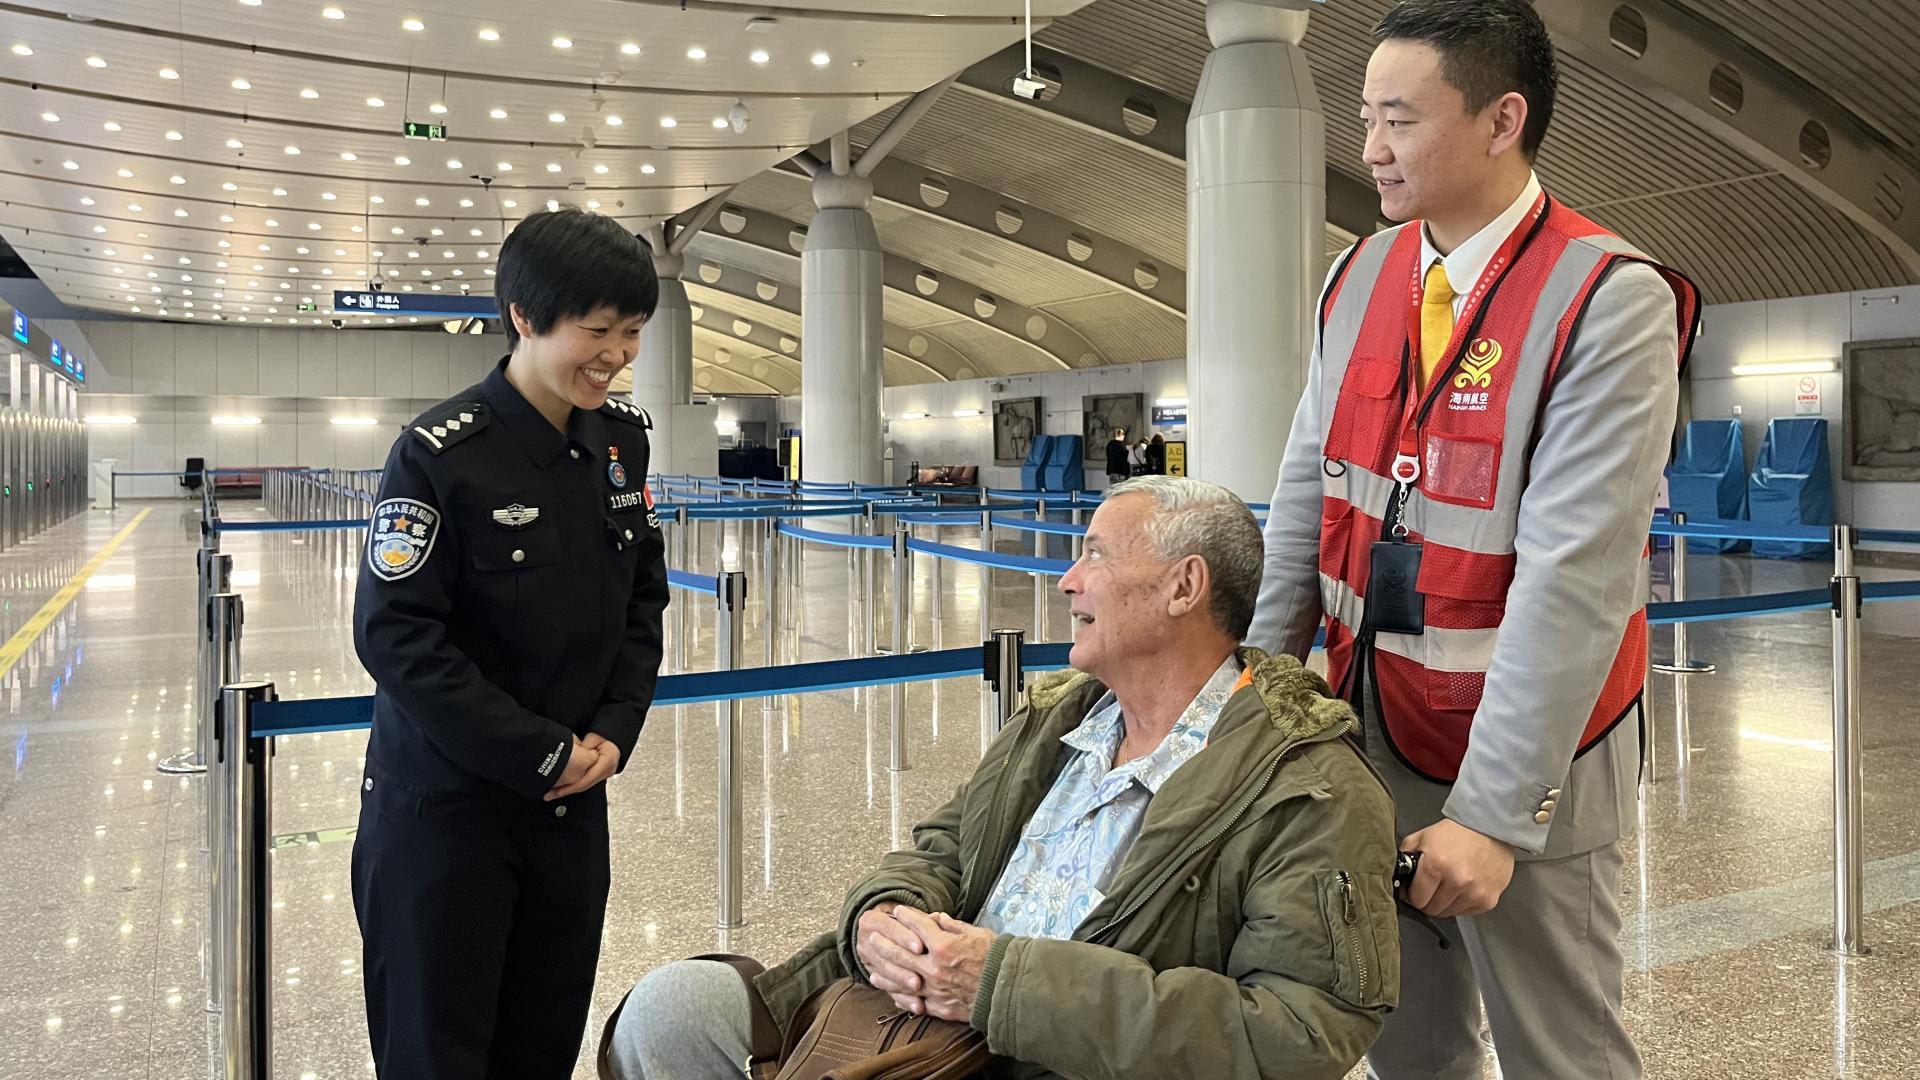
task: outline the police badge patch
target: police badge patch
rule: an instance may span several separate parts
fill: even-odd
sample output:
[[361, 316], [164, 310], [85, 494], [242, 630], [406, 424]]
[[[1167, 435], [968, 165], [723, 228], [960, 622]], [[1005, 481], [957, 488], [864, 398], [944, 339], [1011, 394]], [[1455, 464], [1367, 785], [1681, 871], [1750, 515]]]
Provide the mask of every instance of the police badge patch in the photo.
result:
[[420, 568], [429, 556], [439, 531], [441, 516], [436, 509], [411, 499], [389, 499], [379, 504], [374, 511], [368, 551], [369, 568], [380, 579], [391, 582], [408, 576]]

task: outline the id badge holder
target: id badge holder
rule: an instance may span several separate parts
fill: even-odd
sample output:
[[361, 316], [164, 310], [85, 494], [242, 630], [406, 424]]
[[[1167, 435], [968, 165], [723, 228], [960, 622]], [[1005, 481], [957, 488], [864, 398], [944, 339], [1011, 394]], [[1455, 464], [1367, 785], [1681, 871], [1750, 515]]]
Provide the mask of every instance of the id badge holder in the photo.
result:
[[1424, 634], [1425, 597], [1417, 588], [1423, 547], [1406, 541], [1407, 529], [1402, 518], [1407, 493], [1419, 477], [1418, 460], [1404, 455], [1394, 463], [1393, 477], [1399, 484], [1395, 521], [1390, 537], [1372, 544], [1366, 611], [1367, 624], [1372, 631], [1413, 635]]

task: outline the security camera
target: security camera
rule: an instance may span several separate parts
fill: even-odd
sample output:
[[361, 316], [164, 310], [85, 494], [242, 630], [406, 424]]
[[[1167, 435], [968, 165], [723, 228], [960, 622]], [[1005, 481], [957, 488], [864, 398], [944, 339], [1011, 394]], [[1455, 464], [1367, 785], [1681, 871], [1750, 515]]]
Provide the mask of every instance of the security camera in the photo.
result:
[[426, 236], [416, 236], [412, 238], [414, 243], [418, 246], [424, 247], [428, 245], [430, 241], [430, 237]]
[[345, 322], [343, 319], [335, 318], [331, 320], [332, 328], [339, 330], [345, 328]]
[[734, 133], [739, 134], [745, 134], [751, 122], [751, 113], [743, 101], [736, 101], [730, 109], [728, 115], [728, 120]]
[[471, 283], [463, 282], [459, 284], [459, 289], [462, 295], [470, 294], [471, 290]]
[[1046, 88], [1046, 83], [1030, 77], [1028, 73], [1023, 73], [1014, 76], [1011, 85], [1012, 92], [1017, 96], [1032, 101], [1037, 101]]
[[494, 176], [483, 174], [476, 174], [471, 177], [482, 185], [483, 189], [489, 189], [494, 181]]
[[371, 291], [379, 292], [383, 290], [386, 283], [383, 277], [376, 275], [369, 281], [369, 287]]

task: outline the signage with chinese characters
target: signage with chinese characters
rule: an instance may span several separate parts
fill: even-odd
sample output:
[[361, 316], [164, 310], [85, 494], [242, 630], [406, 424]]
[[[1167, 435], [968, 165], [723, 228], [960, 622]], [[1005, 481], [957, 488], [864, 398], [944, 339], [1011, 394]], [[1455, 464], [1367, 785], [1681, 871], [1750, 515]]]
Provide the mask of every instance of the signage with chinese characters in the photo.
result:
[[1820, 389], [1816, 376], [1806, 375], [1797, 380], [1795, 411], [1797, 415], [1820, 415], [1822, 411]]
[[420, 139], [434, 141], [444, 141], [448, 138], [447, 128], [445, 124], [405, 121], [403, 128], [404, 137], [410, 139]]
[[333, 305], [335, 313], [340, 315], [361, 314], [391, 316], [461, 317], [498, 318], [496, 301], [490, 296], [445, 295], [375, 291], [335, 291]]
[[28, 344], [30, 337], [29, 320], [22, 312], [15, 310], [13, 314], [12, 325], [12, 334], [14, 339], [21, 344]]
[[1169, 441], [1165, 443], [1167, 476], [1187, 476], [1187, 443], [1183, 441]]
[[1185, 401], [1174, 404], [1167, 405], [1155, 404], [1151, 410], [1151, 422], [1157, 426], [1174, 426], [1185, 425], [1188, 421], [1188, 405]]
[[51, 343], [51, 350], [49, 356], [49, 363], [56, 369], [64, 369], [64, 356], [62, 344], [58, 339], [53, 339]]

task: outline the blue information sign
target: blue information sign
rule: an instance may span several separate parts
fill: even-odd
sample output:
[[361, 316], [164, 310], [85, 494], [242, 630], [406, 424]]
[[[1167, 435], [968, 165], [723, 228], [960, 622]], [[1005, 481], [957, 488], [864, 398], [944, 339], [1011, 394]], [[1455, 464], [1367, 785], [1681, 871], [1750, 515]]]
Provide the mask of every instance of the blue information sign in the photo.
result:
[[492, 296], [443, 295], [377, 291], [335, 291], [333, 306], [337, 315], [360, 314], [390, 316], [460, 317], [499, 318], [496, 302]]
[[64, 356], [62, 365], [65, 371], [70, 375], [75, 375], [78, 358], [70, 349]]
[[86, 380], [86, 365], [82, 359], [75, 357], [73, 372], [77, 381], [84, 384]]
[[15, 340], [22, 344], [28, 344], [30, 335], [28, 318], [21, 311], [13, 311], [12, 333]]
[[49, 360], [52, 366], [56, 368], [63, 368], [63, 351], [61, 343], [58, 339], [53, 339], [51, 345], [51, 349]]

